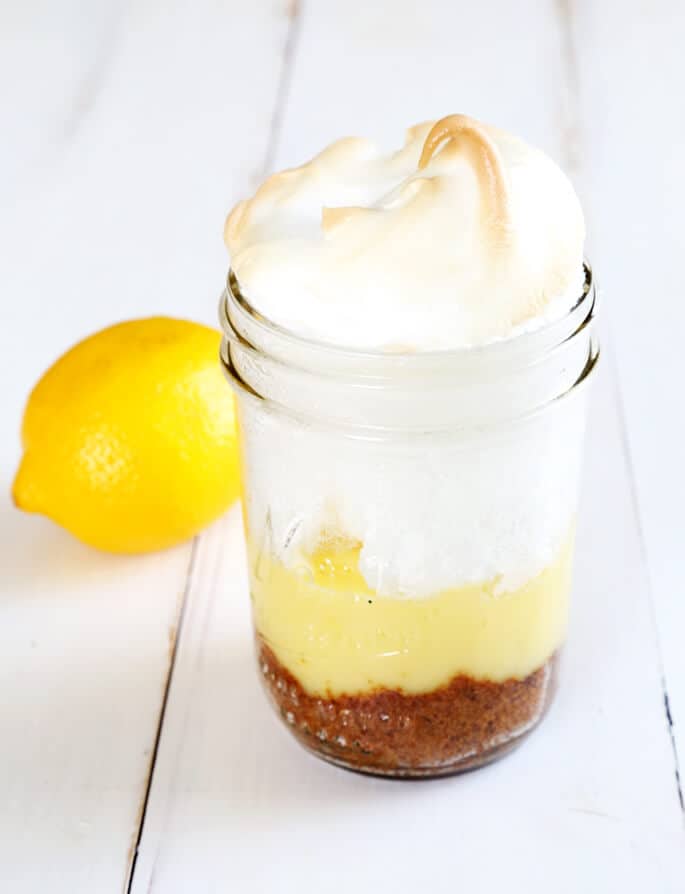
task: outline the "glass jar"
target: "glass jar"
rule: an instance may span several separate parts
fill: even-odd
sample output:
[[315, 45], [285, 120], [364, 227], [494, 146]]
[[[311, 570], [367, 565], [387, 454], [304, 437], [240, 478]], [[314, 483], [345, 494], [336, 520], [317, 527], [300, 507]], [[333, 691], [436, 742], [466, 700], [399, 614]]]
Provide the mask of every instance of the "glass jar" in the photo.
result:
[[450, 351], [393, 354], [338, 348], [303, 338], [263, 318], [247, 301], [231, 273], [221, 301], [222, 360], [236, 393], [244, 486], [243, 507], [259, 673], [275, 709], [299, 742], [321, 758], [355, 770], [393, 776], [435, 776], [478, 767], [511, 750], [539, 723], [554, 694], [557, 663], [566, 628], [587, 383], [600, 354], [593, 326], [595, 295], [590, 269], [586, 267], [586, 286], [575, 306], [561, 320], [488, 346]]

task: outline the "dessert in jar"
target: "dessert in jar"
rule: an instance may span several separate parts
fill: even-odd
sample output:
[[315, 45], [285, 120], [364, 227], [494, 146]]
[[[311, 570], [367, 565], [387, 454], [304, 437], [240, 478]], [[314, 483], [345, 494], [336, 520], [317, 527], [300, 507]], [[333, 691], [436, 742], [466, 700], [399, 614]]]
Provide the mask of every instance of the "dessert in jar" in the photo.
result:
[[221, 356], [237, 395], [244, 484], [244, 516], [259, 673], [277, 713], [301, 744], [322, 758], [356, 770], [394, 776], [434, 776], [480, 766], [514, 747], [538, 724], [551, 700], [567, 619], [587, 382], [599, 355], [592, 324], [595, 295], [591, 271], [583, 262], [584, 222], [578, 199], [562, 171], [540, 151], [502, 131], [459, 114], [411, 127], [401, 148], [388, 154], [366, 139], [340, 139], [302, 167], [276, 174], [230, 213], [224, 232], [232, 264], [220, 309], [224, 334]]

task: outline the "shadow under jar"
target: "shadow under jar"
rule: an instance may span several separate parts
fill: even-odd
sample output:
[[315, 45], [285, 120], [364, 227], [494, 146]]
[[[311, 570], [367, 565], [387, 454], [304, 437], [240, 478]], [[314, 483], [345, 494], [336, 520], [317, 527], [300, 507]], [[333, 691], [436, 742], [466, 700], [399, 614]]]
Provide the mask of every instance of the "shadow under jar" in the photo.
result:
[[566, 631], [587, 384], [600, 353], [593, 329], [595, 290], [588, 267], [584, 292], [567, 316], [534, 331], [482, 347], [436, 352], [398, 354], [341, 349], [303, 338], [266, 320], [252, 308], [231, 273], [221, 301], [222, 360], [236, 393], [243, 469], [245, 532], [259, 673], [276, 711], [300, 743], [319, 757], [358, 771], [398, 777], [438, 776], [481, 766], [515, 747], [540, 721], [554, 694], [558, 656]]

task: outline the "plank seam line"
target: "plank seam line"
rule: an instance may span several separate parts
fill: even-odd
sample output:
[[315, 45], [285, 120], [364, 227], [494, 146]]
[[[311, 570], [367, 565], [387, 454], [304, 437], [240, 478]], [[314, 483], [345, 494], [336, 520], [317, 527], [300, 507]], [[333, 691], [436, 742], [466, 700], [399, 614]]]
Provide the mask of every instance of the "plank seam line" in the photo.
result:
[[679, 799], [681, 809], [685, 815], [685, 807], [679, 763], [679, 759], [676, 745], [674, 724], [665, 679], [663, 675], [661, 679], [664, 692], [664, 705], [672, 747], [674, 752], [675, 764], [675, 773]]
[[124, 18], [130, 11], [129, 4], [125, 4], [106, 22], [106, 35], [100, 37], [97, 58], [81, 80], [79, 88], [63, 123], [61, 142], [64, 147], [69, 146], [75, 139], [95, 107], [102, 93], [107, 80], [111, 74], [112, 64], [121, 40]]
[[618, 376], [618, 366], [612, 342], [609, 356], [623, 452], [627, 466], [629, 479], [630, 498], [637, 527], [639, 547], [645, 572], [647, 598], [654, 642], [655, 644], [666, 725], [672, 748], [677, 796], [681, 812], [685, 819], [685, 805], [677, 744], [675, 737], [673, 716], [671, 712], [665, 666], [657, 616], [645, 534], [640, 511], [636, 479], [633, 460], [628, 437], [626, 413]]
[[[646, 540], [640, 508], [634, 464], [628, 435], [627, 418], [618, 372], [618, 364], [611, 339], [608, 352], [622, 448], [628, 473], [630, 499], [637, 527], [639, 548], [645, 572], [647, 601], [656, 653], [666, 724], [673, 756], [676, 790], [681, 812], [685, 819], [685, 803], [673, 717], [671, 712], [663, 651], [660, 634]], [[577, 175], [581, 169], [581, 150], [582, 140], [581, 117], [581, 87], [579, 59], [574, 31], [575, 0], [556, 0], [555, 4], [560, 30], [562, 59], [567, 91], [566, 121], [564, 126], [566, 165], [572, 173]]]
[[291, 0], [288, 7], [289, 22], [283, 52], [281, 69], [278, 82], [275, 101], [272, 115], [268, 130], [266, 147], [260, 171], [256, 174], [256, 180], [260, 182], [270, 173], [275, 157], [282, 128], [292, 76], [296, 51], [299, 38], [303, 4], [303, 0]]
[[[185, 610], [185, 620], [182, 635], [187, 648], [190, 642], [190, 653], [196, 653], [190, 669], [190, 678], [194, 678], [181, 702], [181, 726], [176, 745], [172, 750], [169, 786], [164, 797], [165, 803], [164, 812], [166, 821], [170, 812], [169, 799], [175, 799], [177, 795], [175, 782], [178, 775], [178, 762], [187, 734], [190, 711], [200, 666], [204, 660], [205, 651], [201, 646], [206, 639], [218, 592], [217, 583], [220, 571], [224, 542], [215, 528], [204, 533], [198, 538], [196, 555]], [[163, 829], [154, 847], [146, 890], [150, 894], [155, 886], [157, 868], [165, 833]], [[176, 674], [181, 672], [179, 666], [183, 659], [183, 653], [179, 652]], [[174, 691], [178, 694], [178, 684], [173, 684]], [[198, 642], [200, 647], [192, 648], [193, 642]], [[179, 650], [185, 648], [181, 643]], [[196, 630], [199, 623], [200, 629]]]
[[578, 56], [574, 31], [575, 7], [574, 0], [556, 0], [555, 4], [560, 36], [560, 51], [564, 85], [566, 89], [562, 104], [561, 127], [563, 138], [562, 150], [564, 166], [571, 175], [578, 176], [581, 166], [581, 150], [582, 136], [580, 106], [580, 77]]
[[198, 546], [198, 536], [192, 542], [181, 601], [176, 634], [171, 653], [158, 720], [143, 801], [128, 879], [125, 889], [125, 894], [131, 894], [134, 881], [138, 858], [143, 837], [145, 824], [160, 747], [166, 714], [173, 680], [179, 646], [181, 639], [196, 561]]

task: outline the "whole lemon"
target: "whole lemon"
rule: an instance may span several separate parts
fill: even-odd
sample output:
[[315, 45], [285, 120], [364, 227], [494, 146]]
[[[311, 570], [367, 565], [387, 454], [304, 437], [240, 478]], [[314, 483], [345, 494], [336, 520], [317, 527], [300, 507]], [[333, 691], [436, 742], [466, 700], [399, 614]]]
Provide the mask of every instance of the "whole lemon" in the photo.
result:
[[139, 553], [165, 548], [185, 540], [224, 512], [240, 491], [233, 397], [218, 364], [220, 334], [211, 328], [184, 320], [158, 317], [125, 322], [100, 331], [74, 346], [47, 371], [30, 394], [21, 429], [24, 452], [13, 486], [13, 499], [19, 508], [48, 516], [87, 544], [116, 553]]

